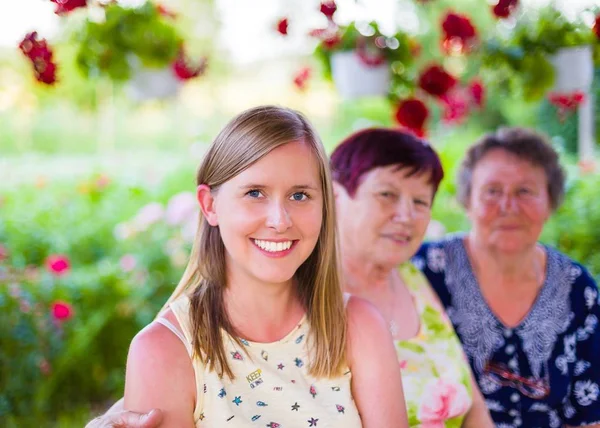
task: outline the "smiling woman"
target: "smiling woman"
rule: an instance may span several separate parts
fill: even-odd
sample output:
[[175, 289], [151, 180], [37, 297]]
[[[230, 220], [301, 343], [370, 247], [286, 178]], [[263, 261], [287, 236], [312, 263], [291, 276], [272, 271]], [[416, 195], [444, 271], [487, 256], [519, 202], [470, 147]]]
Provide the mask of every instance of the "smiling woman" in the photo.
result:
[[197, 173], [197, 196], [202, 213], [189, 264], [179, 284], [162, 313], [133, 339], [128, 356], [124, 405], [128, 411], [146, 412], [153, 408], [161, 408], [164, 427], [244, 427], [260, 419], [263, 427], [297, 427], [325, 425], [332, 427], [408, 427], [400, 371], [386, 324], [374, 307], [357, 298], [343, 299], [337, 264], [333, 192], [325, 151], [315, 131], [300, 113], [283, 108], [266, 106], [251, 109], [234, 118], [213, 141]]
[[508, 128], [486, 135], [468, 150], [459, 173], [459, 198], [467, 210], [472, 226], [468, 234], [451, 236], [442, 241], [425, 245], [415, 260], [431, 282], [448, 311], [497, 426], [600, 427], [600, 366], [597, 362], [600, 351], [600, 300], [596, 283], [585, 268], [556, 250], [537, 242], [549, 215], [560, 206], [564, 192], [564, 176], [557, 153], [543, 136], [526, 129]]

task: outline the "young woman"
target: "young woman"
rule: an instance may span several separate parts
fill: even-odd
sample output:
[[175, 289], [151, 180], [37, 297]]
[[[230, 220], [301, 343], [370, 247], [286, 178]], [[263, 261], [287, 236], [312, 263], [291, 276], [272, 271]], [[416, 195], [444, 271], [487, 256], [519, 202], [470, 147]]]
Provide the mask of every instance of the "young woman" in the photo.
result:
[[161, 408], [164, 427], [279, 427], [408, 427], [400, 370], [388, 327], [373, 305], [354, 297], [343, 299], [337, 264], [333, 191], [325, 152], [315, 131], [301, 114], [291, 110], [270, 106], [251, 109], [234, 118], [216, 138], [202, 162], [197, 175], [197, 193], [202, 215], [187, 270], [162, 314], [134, 338], [128, 355], [124, 405], [127, 410], [144, 413], [153, 408]]

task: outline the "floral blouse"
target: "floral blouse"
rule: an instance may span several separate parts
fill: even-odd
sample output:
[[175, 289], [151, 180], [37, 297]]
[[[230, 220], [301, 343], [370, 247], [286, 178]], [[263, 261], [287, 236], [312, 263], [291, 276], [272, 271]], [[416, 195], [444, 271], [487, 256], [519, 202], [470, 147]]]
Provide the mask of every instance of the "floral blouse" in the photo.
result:
[[529, 313], [516, 328], [508, 328], [496, 317], [484, 299], [474, 274], [464, 246], [464, 234], [450, 236], [442, 241], [423, 245], [412, 262], [424, 272], [443, 303], [461, 341], [495, 424], [498, 428], [521, 427], [531, 428], [593, 425], [600, 423], [600, 328], [597, 323], [600, 316], [600, 294], [594, 280], [584, 268], [556, 250], [545, 246], [547, 257], [546, 279]]
[[[242, 340], [243, 350], [223, 331], [224, 339], [235, 379], [221, 378], [214, 372], [209, 371], [198, 359], [193, 357], [192, 343], [193, 337], [189, 314], [189, 297], [183, 296], [169, 305], [181, 326], [182, 332], [173, 331], [181, 339], [188, 350], [196, 376], [197, 398], [194, 414], [195, 426], [205, 428], [240, 428], [244, 427], [297, 428], [303, 427], [358, 428], [363, 426], [351, 393], [351, 373], [348, 369], [343, 375], [329, 379], [312, 377], [308, 372], [311, 355], [309, 343], [310, 331], [309, 324], [305, 315], [294, 330], [282, 339], [271, 343], [256, 343]], [[162, 318], [163, 325], [168, 327]]]
[[400, 273], [415, 302], [420, 320], [420, 327], [417, 336], [409, 340], [395, 341], [397, 353], [402, 370], [403, 386], [410, 426], [435, 428], [460, 427], [465, 416], [472, 404], [472, 398], [470, 370], [457, 336], [449, 320], [424, 275], [410, 262], [400, 266]]

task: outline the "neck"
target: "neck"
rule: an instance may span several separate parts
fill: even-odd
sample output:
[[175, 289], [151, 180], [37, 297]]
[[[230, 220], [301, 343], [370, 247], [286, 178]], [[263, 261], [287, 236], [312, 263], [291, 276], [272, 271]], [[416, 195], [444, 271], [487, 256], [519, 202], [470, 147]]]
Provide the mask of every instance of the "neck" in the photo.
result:
[[252, 341], [263, 342], [278, 340], [283, 332], [298, 321], [304, 311], [297, 294], [296, 286], [293, 280], [279, 284], [269, 284], [237, 279], [230, 275], [224, 295], [225, 308], [234, 329], [244, 337]]
[[354, 257], [342, 254], [342, 263], [344, 276], [343, 281], [345, 291], [354, 294], [360, 295], [365, 293], [382, 292], [388, 291], [393, 286], [395, 268], [389, 266], [385, 266], [367, 261], [364, 258]]
[[494, 278], [492, 283], [517, 286], [533, 280], [540, 282], [543, 280], [544, 273], [542, 267], [543, 263], [540, 259], [539, 250], [535, 245], [522, 251], [508, 254], [485, 245], [481, 244], [477, 239], [472, 231], [467, 237], [465, 242], [467, 247], [468, 253], [478, 277], [486, 283], [486, 278]]

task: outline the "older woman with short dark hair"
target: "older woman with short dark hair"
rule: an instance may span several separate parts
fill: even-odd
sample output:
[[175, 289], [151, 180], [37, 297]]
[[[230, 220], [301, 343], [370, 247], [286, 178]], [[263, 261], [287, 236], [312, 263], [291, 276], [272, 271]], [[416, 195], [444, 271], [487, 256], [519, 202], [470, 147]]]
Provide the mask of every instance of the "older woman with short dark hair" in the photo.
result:
[[600, 427], [600, 330], [598, 323], [600, 304], [596, 283], [584, 267], [552, 248], [538, 242], [545, 223], [563, 200], [565, 176], [556, 153], [544, 137], [526, 129], [508, 128], [487, 135], [468, 150], [458, 175], [458, 197], [465, 208], [473, 226], [468, 233], [453, 235], [439, 242], [424, 245], [413, 260], [424, 272], [441, 299], [460, 338], [497, 427], [554, 427], [573, 426]]
[[332, 154], [330, 162], [334, 184], [345, 291], [370, 301], [377, 307], [388, 324], [395, 344], [400, 365], [403, 369], [403, 383], [410, 427], [463, 427], [484, 428], [493, 426], [481, 393], [475, 385], [459, 341], [441, 304], [423, 274], [411, 264], [410, 259], [420, 247], [431, 217], [431, 206], [444, 172], [439, 157], [427, 142], [400, 130], [375, 128], [360, 131], [350, 136], [338, 145]]

